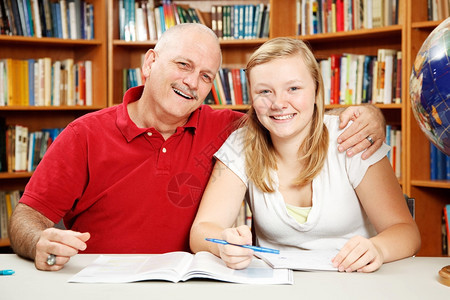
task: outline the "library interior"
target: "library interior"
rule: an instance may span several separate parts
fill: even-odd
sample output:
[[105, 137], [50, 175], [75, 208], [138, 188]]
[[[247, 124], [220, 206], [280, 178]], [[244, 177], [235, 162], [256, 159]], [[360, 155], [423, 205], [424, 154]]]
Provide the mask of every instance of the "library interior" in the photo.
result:
[[[251, 106], [245, 69], [249, 56], [264, 42], [277, 37], [290, 37], [303, 40], [309, 45], [318, 61], [324, 84], [324, 97], [327, 110], [371, 103], [380, 109], [386, 121], [386, 142], [391, 148], [388, 157], [420, 232], [421, 244], [417, 257], [449, 258], [450, 254], [450, 90], [445, 81], [449, 82], [450, 24], [450, 0], [404, 0], [224, 0], [0, 0], [0, 253], [13, 254], [8, 234], [9, 219], [27, 184], [50, 145], [70, 122], [87, 114], [121, 104], [126, 90], [144, 84], [141, 67], [147, 50], [153, 48], [164, 30], [181, 23], [202, 23], [212, 29], [218, 37], [222, 54], [222, 64], [204, 103], [216, 110], [229, 109], [245, 113]], [[236, 224], [251, 224], [251, 213], [245, 203]]]

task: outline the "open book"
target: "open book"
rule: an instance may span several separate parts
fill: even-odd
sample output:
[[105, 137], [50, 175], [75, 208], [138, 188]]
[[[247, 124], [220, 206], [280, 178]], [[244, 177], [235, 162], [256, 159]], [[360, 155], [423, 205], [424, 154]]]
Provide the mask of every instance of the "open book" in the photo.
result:
[[274, 269], [270, 267], [262, 260], [254, 258], [252, 262], [248, 268], [241, 270], [235, 270], [227, 267], [221, 259], [208, 252], [201, 252], [194, 254], [183, 252], [169, 252], [171, 253], [134, 256], [124, 255], [109, 256], [101, 255], [92, 263], [68, 280], [68, 282], [91, 283], [120, 283], [153, 280], [161, 280], [174, 282], [183, 281], [195, 278], [201, 278], [217, 280], [235, 283], [256, 284], [293, 284], [293, 274], [292, 270], [286, 269]]
[[311, 271], [317, 270], [322, 271], [337, 271], [337, 268], [333, 267], [331, 260], [335, 257], [338, 252], [337, 250], [297, 250], [295, 251], [281, 251], [278, 255], [267, 253], [255, 253], [255, 255], [266, 262], [275, 269], [280, 268], [286, 268], [294, 270]]

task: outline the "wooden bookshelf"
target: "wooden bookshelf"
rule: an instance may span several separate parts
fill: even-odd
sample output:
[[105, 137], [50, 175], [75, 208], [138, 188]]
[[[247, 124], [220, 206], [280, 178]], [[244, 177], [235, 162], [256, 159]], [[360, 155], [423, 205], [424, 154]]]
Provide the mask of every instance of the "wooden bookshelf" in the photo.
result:
[[[106, 0], [89, 0], [94, 6], [94, 30], [95, 38], [91, 40], [71, 39], [63, 39], [51, 37], [44, 37], [40, 38], [34, 37], [0, 35], [0, 59], [8, 58], [23, 59], [50, 57], [52, 61], [72, 58], [75, 62], [87, 60], [92, 60], [93, 96], [93, 106], [0, 106], [0, 116], [6, 119], [6, 124], [20, 124], [28, 127], [30, 131], [36, 131], [45, 128], [62, 128], [75, 119], [89, 112], [107, 107], [107, 44], [106, 21]], [[1, 172], [0, 177], [0, 190], [23, 190], [33, 172]], [[0, 247], [9, 246], [9, 239], [0, 239]]]
[[[411, 108], [411, 100], [409, 94], [405, 94], [407, 106], [405, 138], [406, 144], [405, 152], [407, 168], [407, 174], [405, 192], [412, 197], [416, 199], [416, 221], [421, 232], [422, 246], [419, 255], [428, 256], [437, 256], [442, 255], [442, 250], [441, 219], [444, 205], [450, 204], [450, 180], [430, 180], [430, 143], [420, 128], [416, 121]], [[407, 20], [408, 34], [406, 39], [407, 45], [406, 61], [408, 67], [405, 78], [409, 78], [417, 54], [423, 43], [433, 29], [441, 23], [441, 21], [427, 21], [427, 0], [416, 1], [408, 0], [407, 11]], [[409, 89], [409, 80], [405, 82], [407, 91]]]

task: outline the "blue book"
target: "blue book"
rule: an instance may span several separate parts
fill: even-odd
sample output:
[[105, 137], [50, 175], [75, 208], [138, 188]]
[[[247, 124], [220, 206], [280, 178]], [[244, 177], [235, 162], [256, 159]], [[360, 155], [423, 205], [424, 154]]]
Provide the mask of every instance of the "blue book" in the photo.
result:
[[240, 23], [239, 25], [240, 20], [239, 13], [240, 12], [239, 5], [234, 5], [232, 10], [233, 14], [233, 39], [239, 39], [239, 29]]
[[446, 178], [446, 155], [436, 147], [437, 154], [436, 165], [437, 179], [440, 180], [445, 180]]
[[160, 12], [161, 31], [163, 33], [165, 32], [166, 28], [165, 23], [164, 8], [162, 5], [159, 7], [158, 8]]
[[34, 69], [35, 59], [28, 59], [28, 76], [29, 96], [29, 106], [35, 106], [35, 99], [34, 84], [35, 74]]
[[437, 172], [437, 149], [434, 145], [434, 144], [430, 142], [430, 179], [432, 180], [436, 180], [438, 179]]
[[34, 171], [35, 168], [33, 167], [34, 155], [34, 151], [36, 140], [36, 133], [34, 132], [30, 132], [28, 136], [28, 155], [27, 170], [30, 171]]
[[226, 68], [220, 68], [219, 70], [219, 74], [223, 88], [225, 94], [226, 102], [227, 105], [231, 105], [232, 103], [231, 99], [230, 88], [228, 78], [228, 69]]
[[79, 4], [81, 5], [80, 10], [80, 38], [84, 40], [87, 39], [86, 34], [86, 10], [87, 8], [86, 3], [87, 2], [83, 1]]
[[446, 155], [446, 180], [450, 180], [450, 156]]
[[241, 88], [242, 90], [243, 104], [249, 104], [249, 98], [247, 80], [246, 74], [244, 68], [241, 68], [240, 70]]
[[45, 133], [46, 132], [48, 132], [49, 136], [50, 143], [54, 141], [56, 138], [61, 132], [63, 128], [47, 128], [40, 130]]
[[[387, 123], [386, 128], [386, 144], [392, 147], [391, 142], [391, 125], [388, 125]], [[387, 154], [387, 156], [389, 160], [390, 162], [391, 160], [391, 154], [392, 148]]]
[[34, 29], [33, 18], [31, 8], [31, 4], [30, 0], [24, 0], [24, 14], [26, 15], [27, 25], [28, 27], [29, 25], [29, 31], [31, 37], [35, 36]]
[[95, 33], [94, 28], [94, 5], [92, 4], [88, 4], [89, 20], [90, 27], [90, 31], [88, 37], [88, 39], [94, 39], [95, 35], [93, 34]]
[[17, 35], [26, 36], [26, 33], [23, 32], [21, 22], [19, 9], [17, 1], [11, 1], [11, 8], [14, 18], [14, 25], [16, 29], [17, 33]]
[[50, 5], [51, 5], [52, 23], [52, 37], [58, 37], [57, 26], [58, 26], [57, 19], [57, 15], [55, 10], [56, 8], [56, 2], [51, 2]]

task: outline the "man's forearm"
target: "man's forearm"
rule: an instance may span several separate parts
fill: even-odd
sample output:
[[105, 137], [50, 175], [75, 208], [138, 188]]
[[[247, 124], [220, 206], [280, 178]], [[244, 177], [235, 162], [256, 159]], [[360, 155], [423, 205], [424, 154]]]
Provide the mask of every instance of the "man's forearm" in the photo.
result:
[[34, 260], [36, 249], [36, 245], [40, 237], [41, 232], [45, 229], [54, 226], [54, 224], [44, 216], [38, 212], [24, 204], [18, 204], [13, 213], [11, 220], [9, 231], [9, 235], [11, 243], [11, 246], [16, 254], [23, 257]]

